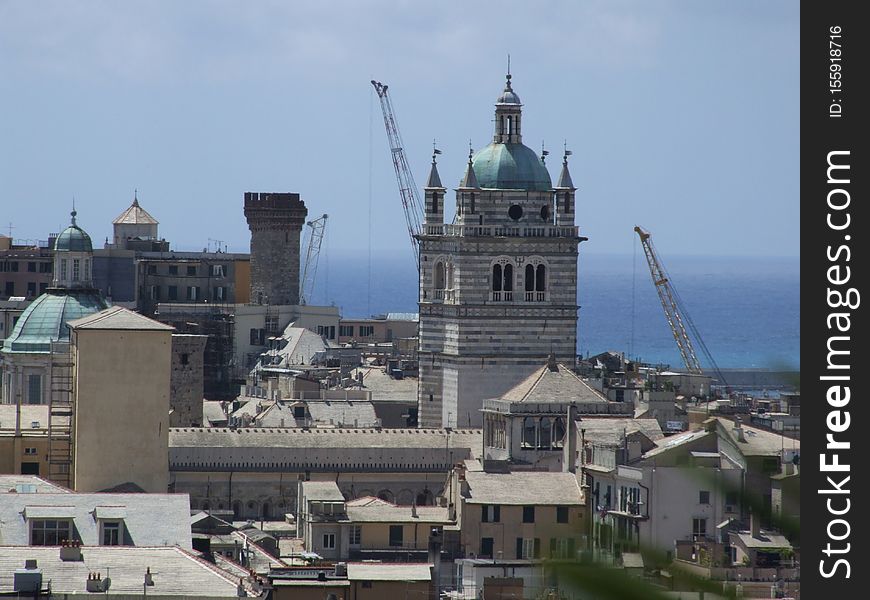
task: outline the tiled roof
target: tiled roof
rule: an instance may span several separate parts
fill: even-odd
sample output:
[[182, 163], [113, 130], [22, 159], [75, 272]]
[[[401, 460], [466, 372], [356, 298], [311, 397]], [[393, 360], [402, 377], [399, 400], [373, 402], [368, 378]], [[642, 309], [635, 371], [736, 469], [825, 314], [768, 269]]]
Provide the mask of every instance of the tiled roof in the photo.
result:
[[160, 223], [140, 206], [137, 199], [134, 199], [134, 203], [113, 220], [113, 224], [126, 224], [149, 225], [156, 225]]
[[69, 326], [74, 329], [101, 330], [141, 330], [174, 331], [173, 327], [146, 317], [140, 314], [120, 306], [114, 306], [69, 322]]
[[583, 505], [583, 496], [574, 474], [557, 472], [521, 471], [506, 473], [497, 473], [467, 470], [465, 476], [471, 493], [466, 499], [466, 503], [477, 504], [525, 505]]
[[400, 506], [374, 497], [364, 497], [347, 502], [347, 515], [349, 520], [354, 523], [369, 522], [392, 523], [446, 523], [450, 522], [448, 510], [446, 507], [429, 506], [418, 506], [414, 509], [410, 506]]
[[595, 402], [606, 403], [607, 399], [565, 366], [561, 364], [557, 364], [555, 369], [551, 369], [549, 365], [545, 365], [503, 395], [500, 399], [512, 402], [539, 403], [574, 402]]

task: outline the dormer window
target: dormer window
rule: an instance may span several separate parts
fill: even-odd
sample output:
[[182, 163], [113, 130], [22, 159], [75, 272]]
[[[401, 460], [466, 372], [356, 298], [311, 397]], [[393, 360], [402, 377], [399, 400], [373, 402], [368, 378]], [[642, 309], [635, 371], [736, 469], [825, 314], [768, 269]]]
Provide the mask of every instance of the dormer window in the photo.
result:
[[100, 543], [104, 546], [115, 546], [122, 545], [123, 537], [122, 531], [123, 525], [122, 521], [118, 520], [111, 521], [107, 520], [101, 522], [101, 528]]

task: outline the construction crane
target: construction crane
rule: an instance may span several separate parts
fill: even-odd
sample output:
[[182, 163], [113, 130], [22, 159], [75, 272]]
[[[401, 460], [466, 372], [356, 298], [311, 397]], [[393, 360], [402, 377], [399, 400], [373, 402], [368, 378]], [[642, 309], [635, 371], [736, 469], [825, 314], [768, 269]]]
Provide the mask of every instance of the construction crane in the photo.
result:
[[388, 140], [407, 227], [415, 258], [419, 268], [419, 250], [416, 236], [422, 232], [421, 218], [424, 211], [415, 182], [407, 161], [403, 148], [403, 144], [396, 120], [391, 100], [388, 94], [388, 86], [372, 79], [371, 83], [378, 95], [383, 115]]
[[312, 297], [318, 263], [328, 215], [324, 213], [322, 216], [312, 221], [306, 223], [311, 229], [308, 235], [306, 250], [306, 257], [303, 271], [302, 282], [300, 292], [300, 303], [304, 305], [308, 303]]
[[687, 329], [691, 332], [705, 356], [721, 385], [726, 385], [724, 377], [700, 335], [698, 330], [673, 286], [667, 273], [658, 258], [651, 240], [651, 234], [639, 226], [635, 226], [634, 230], [640, 238], [649, 267], [651, 276], [682, 359], [689, 373], [702, 375], [703, 371]]

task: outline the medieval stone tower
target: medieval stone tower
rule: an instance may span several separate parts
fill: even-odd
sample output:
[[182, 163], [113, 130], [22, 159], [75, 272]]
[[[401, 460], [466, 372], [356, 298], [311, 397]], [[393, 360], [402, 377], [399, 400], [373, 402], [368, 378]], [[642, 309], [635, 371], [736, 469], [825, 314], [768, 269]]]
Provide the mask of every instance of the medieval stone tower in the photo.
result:
[[420, 242], [419, 314], [420, 318], [418, 403], [421, 427], [480, 427], [482, 399], [497, 397], [545, 364], [551, 352], [557, 361], [572, 366], [576, 360], [578, 243], [583, 240], [574, 224], [575, 194], [565, 155], [559, 180], [554, 187], [543, 159], [522, 143], [522, 106], [508, 75], [505, 89], [496, 102], [494, 142], [471, 157], [456, 193], [456, 209], [453, 224], [443, 223], [445, 193], [434, 158], [425, 190], [425, 217]]
[[307, 215], [307, 209], [297, 193], [268, 193], [246, 192], [244, 198], [244, 213], [251, 232], [251, 302], [256, 304], [289, 305], [299, 304], [300, 253], [301, 231]]

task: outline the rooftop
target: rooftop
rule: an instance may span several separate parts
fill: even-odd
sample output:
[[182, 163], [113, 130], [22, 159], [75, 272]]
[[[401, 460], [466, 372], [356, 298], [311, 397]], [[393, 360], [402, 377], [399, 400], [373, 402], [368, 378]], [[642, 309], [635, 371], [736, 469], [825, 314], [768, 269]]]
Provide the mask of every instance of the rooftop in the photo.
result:
[[497, 473], [467, 470], [465, 475], [469, 488], [469, 494], [465, 502], [472, 504], [531, 505], [583, 505], [583, 496], [575, 475], [571, 473], [531, 471], [519, 471], [507, 473]]
[[6, 493], [37, 494], [51, 493], [56, 494], [66, 494], [73, 493], [69, 489], [46, 480], [34, 475], [0, 474], [0, 494]]
[[607, 399], [563, 364], [545, 365], [501, 396], [502, 400], [512, 402], [535, 403], [576, 402], [587, 403], [606, 403]]
[[173, 327], [154, 320], [128, 309], [118, 306], [113, 306], [97, 312], [68, 322], [71, 328], [79, 330], [133, 330], [174, 331]]
[[164, 596], [218, 598], [237, 598], [238, 580], [207, 562], [180, 548], [174, 547], [139, 547], [105, 546], [82, 547], [82, 561], [60, 561], [58, 547], [20, 547], [0, 546], [0, 594], [13, 592], [13, 575], [17, 569], [23, 569], [25, 559], [35, 559], [42, 573], [43, 587], [50, 581], [53, 596], [70, 594], [85, 596], [88, 576], [92, 573], [100, 573], [103, 579], [111, 578], [111, 595], [142, 596], [145, 571], [151, 570], [154, 585], [147, 588], [147, 596]]
[[364, 497], [346, 502], [346, 512], [349, 520], [354, 523], [369, 522], [392, 523], [450, 523], [449, 513], [447, 507], [427, 506], [400, 506], [375, 497]]
[[308, 501], [344, 502], [345, 499], [338, 486], [334, 481], [307, 481], [302, 483], [302, 493]]
[[190, 509], [188, 494], [129, 494], [50, 492], [46, 490], [40, 493], [0, 493], [0, 545], [27, 546], [30, 542], [30, 519], [39, 518], [72, 519], [79, 539], [85, 545], [97, 545], [99, 541], [99, 518], [123, 519], [126, 539], [132, 546], [177, 546], [187, 549], [191, 548]]
[[138, 198], [134, 195], [134, 200], [130, 207], [129, 207], [117, 217], [113, 220], [113, 224], [157, 225], [159, 222], [140, 206], [138, 202]]
[[384, 367], [363, 367], [352, 372], [351, 376], [355, 377], [360, 370], [363, 374], [364, 390], [371, 392], [371, 401], [411, 401], [416, 402], [417, 396], [417, 378], [408, 377], [401, 379], [395, 379], [389, 376]]

